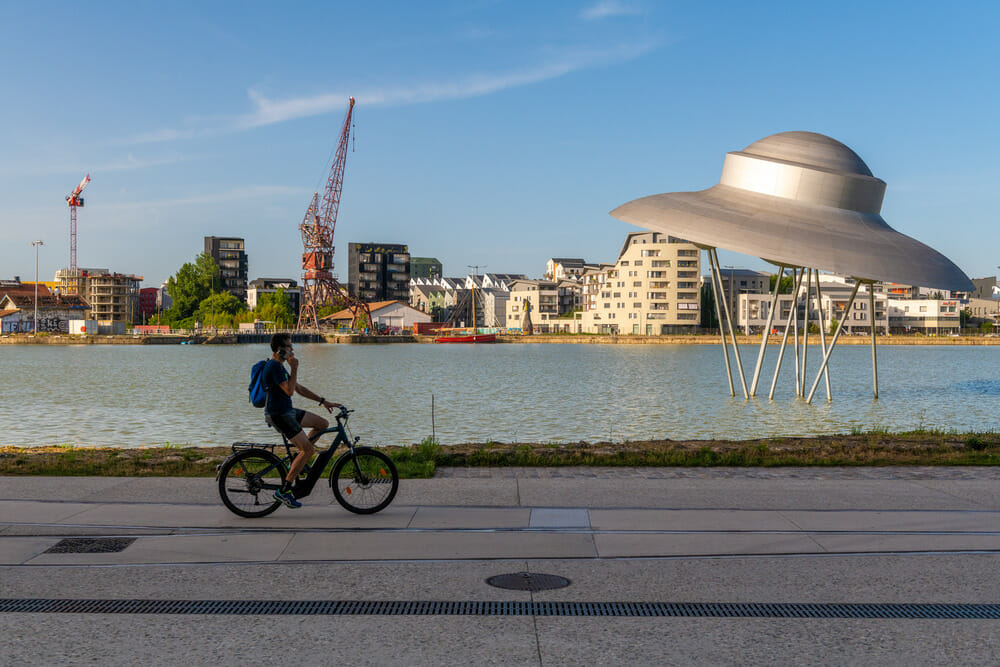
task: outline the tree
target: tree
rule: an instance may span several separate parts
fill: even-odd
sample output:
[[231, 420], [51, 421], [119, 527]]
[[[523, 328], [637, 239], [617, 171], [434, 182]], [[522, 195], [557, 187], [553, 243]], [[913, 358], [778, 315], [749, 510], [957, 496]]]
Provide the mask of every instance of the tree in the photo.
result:
[[276, 292], [260, 294], [254, 314], [256, 318], [263, 321], [274, 322], [276, 328], [290, 328], [295, 325], [296, 315], [292, 310], [290, 301], [283, 288], [279, 288]]
[[829, 335], [835, 335], [838, 327], [839, 321], [835, 318], [831, 318], [830, 324]]
[[173, 302], [170, 308], [163, 313], [162, 322], [183, 326], [193, 320], [200, 304], [213, 293], [213, 285], [217, 290], [221, 289], [221, 282], [219, 266], [210, 255], [201, 252], [193, 263], [186, 263], [178, 270], [176, 275], [169, 278], [167, 285], [167, 290]]
[[[779, 291], [780, 294], [788, 294], [792, 293], [794, 286], [794, 280], [792, 276], [782, 276]], [[771, 274], [769, 282], [769, 291], [773, 292], [776, 279], [777, 279], [777, 274]]]
[[247, 304], [229, 292], [222, 291], [214, 293], [204, 299], [199, 303], [198, 308], [192, 316], [206, 327], [216, 327], [229, 328], [233, 327], [239, 314], [247, 310]]

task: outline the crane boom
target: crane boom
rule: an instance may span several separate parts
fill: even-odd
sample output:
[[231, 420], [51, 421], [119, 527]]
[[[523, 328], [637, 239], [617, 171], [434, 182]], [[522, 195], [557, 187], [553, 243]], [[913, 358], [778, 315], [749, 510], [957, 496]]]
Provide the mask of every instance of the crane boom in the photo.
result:
[[84, 207], [84, 199], [80, 196], [83, 191], [91, 180], [88, 173], [76, 188], [65, 198], [70, 209], [70, 265], [69, 267], [71, 276], [75, 277], [77, 266], [76, 258], [77, 252], [77, 207]]
[[342, 191], [347, 149], [349, 141], [355, 99], [351, 96], [336, 152], [321, 203], [318, 192], [314, 194], [300, 226], [303, 244], [302, 268], [303, 272], [302, 302], [297, 328], [319, 330], [317, 311], [323, 305], [330, 304], [350, 309], [356, 321], [365, 320], [365, 327], [371, 327], [371, 315], [367, 304], [353, 297], [333, 276], [334, 234]]

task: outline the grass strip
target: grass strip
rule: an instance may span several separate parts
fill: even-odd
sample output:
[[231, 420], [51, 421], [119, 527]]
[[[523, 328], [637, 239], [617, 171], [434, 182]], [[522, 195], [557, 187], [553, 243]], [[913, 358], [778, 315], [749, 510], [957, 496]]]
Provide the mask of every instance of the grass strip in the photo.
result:
[[[774, 438], [739, 441], [720, 440], [608, 442], [592, 443], [468, 443], [445, 446], [428, 439], [408, 447], [390, 446], [382, 448], [396, 464], [402, 478], [431, 478], [437, 466], [604, 466], [671, 467], [888, 466], [967, 466], [1000, 465], [1000, 433], [949, 433], [921, 431], [895, 434], [877, 430], [863, 433], [795, 438]], [[215, 476], [217, 466], [232, 452], [229, 447], [204, 448], [171, 446], [134, 449], [62, 446], [28, 448], [0, 447], [0, 475], [183, 477]]]

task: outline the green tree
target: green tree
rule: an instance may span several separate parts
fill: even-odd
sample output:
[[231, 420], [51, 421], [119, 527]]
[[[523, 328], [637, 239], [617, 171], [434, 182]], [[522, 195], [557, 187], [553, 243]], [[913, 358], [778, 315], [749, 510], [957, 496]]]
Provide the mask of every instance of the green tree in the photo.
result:
[[257, 319], [274, 323], [276, 328], [290, 328], [296, 324], [297, 314], [293, 312], [289, 298], [283, 289], [279, 288], [276, 292], [260, 294], [254, 314]]
[[219, 328], [234, 328], [238, 315], [247, 310], [247, 304], [229, 292], [221, 291], [212, 294], [201, 301], [192, 317], [201, 322], [203, 326]]
[[839, 321], [835, 318], [831, 318], [830, 324], [829, 335], [835, 335], [838, 327]]
[[[779, 292], [781, 294], [788, 294], [792, 293], [794, 286], [794, 281], [792, 276], [782, 276]], [[771, 274], [769, 282], [769, 291], [773, 292], [776, 279], [777, 279], [777, 274]]]
[[162, 322], [177, 326], [189, 326], [195, 319], [194, 315], [201, 303], [213, 293], [213, 285], [216, 291], [221, 290], [221, 281], [218, 265], [210, 255], [201, 252], [193, 263], [186, 263], [177, 271], [176, 275], [169, 278], [167, 285], [167, 290], [173, 302], [170, 308], [163, 313]]

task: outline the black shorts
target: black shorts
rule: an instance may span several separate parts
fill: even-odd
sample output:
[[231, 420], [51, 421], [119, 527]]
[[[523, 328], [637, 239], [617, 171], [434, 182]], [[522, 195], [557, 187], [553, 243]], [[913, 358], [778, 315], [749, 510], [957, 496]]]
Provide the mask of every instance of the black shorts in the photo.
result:
[[305, 415], [305, 411], [301, 409], [293, 409], [284, 413], [268, 415], [272, 425], [289, 440], [293, 438], [303, 431], [301, 426], [301, 422]]

